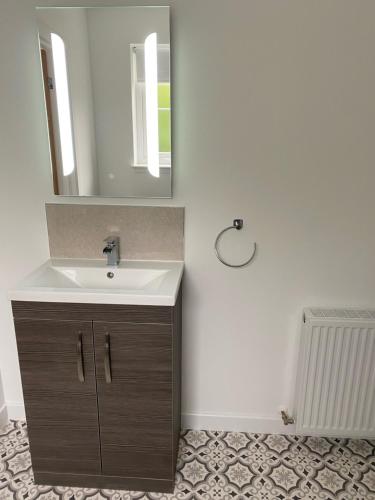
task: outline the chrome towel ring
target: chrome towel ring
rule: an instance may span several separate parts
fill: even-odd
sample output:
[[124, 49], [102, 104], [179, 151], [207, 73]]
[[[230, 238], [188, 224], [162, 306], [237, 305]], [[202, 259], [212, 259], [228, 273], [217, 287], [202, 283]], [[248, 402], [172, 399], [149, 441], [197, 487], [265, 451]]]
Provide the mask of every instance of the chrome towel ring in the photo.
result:
[[231, 229], [235, 229], [240, 230], [243, 228], [243, 219], [236, 219], [233, 221], [233, 225], [227, 227], [220, 232], [217, 237], [215, 241], [214, 247], [216, 255], [220, 262], [229, 267], [235, 268], [239, 268], [244, 267], [251, 263], [255, 256], [257, 249], [256, 243], [254, 243], [253, 253], [250, 258], [246, 261], [240, 264], [231, 264], [225, 261], [221, 256], [218, 249], [218, 244], [221, 237], [225, 232]]

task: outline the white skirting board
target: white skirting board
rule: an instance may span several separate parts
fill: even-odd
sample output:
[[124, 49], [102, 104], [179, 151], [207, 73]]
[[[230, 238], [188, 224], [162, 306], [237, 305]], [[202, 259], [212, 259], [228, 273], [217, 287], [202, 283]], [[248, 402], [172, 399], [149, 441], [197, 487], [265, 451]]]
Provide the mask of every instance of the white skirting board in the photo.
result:
[[25, 411], [24, 404], [21, 402], [7, 402], [6, 404], [8, 419], [11, 420], [25, 419]]
[[200, 413], [182, 413], [182, 428], [186, 429], [203, 430], [233, 431], [236, 432], [260, 433], [273, 434], [295, 434], [295, 425], [284, 425], [281, 418], [264, 417], [244, 415], [222, 414]]
[[0, 427], [1, 427], [7, 424], [8, 422], [7, 406], [4, 403], [0, 408]]
[[[229, 414], [215, 414], [201, 412], [203, 413], [186, 413], [182, 414], [181, 425], [183, 429], [208, 430], [229, 431], [255, 433], [282, 434], [295, 434], [295, 425], [291, 425], [285, 426], [280, 418], [265, 417], [241, 415], [241, 416]], [[9, 419], [25, 419], [24, 404], [15, 402], [8, 402], [7, 407], [8, 415]]]

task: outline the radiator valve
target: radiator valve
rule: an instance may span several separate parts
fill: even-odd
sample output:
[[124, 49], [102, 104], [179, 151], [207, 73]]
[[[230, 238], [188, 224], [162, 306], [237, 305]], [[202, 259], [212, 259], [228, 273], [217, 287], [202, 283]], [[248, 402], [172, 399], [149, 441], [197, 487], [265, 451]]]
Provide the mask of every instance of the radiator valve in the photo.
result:
[[283, 421], [284, 425], [294, 424], [295, 423], [295, 419], [294, 418], [289, 416], [288, 412], [285, 410], [281, 410], [281, 417]]

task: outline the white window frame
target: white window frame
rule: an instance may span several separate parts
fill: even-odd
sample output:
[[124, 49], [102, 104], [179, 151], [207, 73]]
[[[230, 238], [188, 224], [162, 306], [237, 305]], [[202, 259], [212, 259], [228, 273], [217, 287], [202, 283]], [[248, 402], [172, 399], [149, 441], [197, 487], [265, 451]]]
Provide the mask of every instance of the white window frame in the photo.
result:
[[[145, 109], [145, 82], [137, 82], [137, 73], [136, 50], [144, 48], [144, 44], [130, 44], [131, 78], [132, 112], [133, 138], [133, 167], [147, 168], [147, 143], [145, 118], [146, 114]], [[159, 163], [161, 168], [171, 168], [171, 153], [159, 152]], [[158, 44], [158, 49], [168, 49], [170, 48], [169, 44]]]

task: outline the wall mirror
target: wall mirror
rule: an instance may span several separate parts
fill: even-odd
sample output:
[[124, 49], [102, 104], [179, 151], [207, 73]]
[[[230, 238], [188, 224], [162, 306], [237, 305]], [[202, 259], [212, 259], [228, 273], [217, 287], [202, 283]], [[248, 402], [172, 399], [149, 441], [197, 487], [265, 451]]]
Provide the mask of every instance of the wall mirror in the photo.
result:
[[46, 122], [48, 127], [53, 188], [55, 195], [72, 196], [126, 197], [171, 197], [171, 104], [169, 7], [148, 7], [37, 8], [36, 13], [39, 32], [41, 63], [46, 109]]

